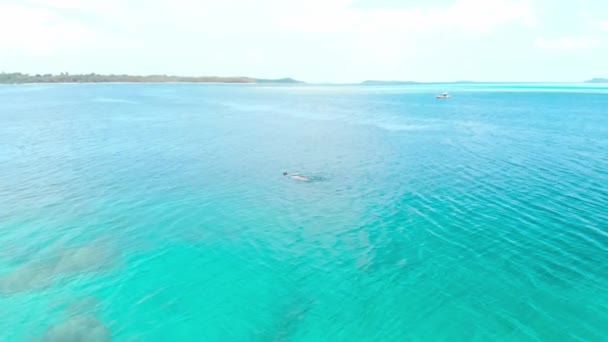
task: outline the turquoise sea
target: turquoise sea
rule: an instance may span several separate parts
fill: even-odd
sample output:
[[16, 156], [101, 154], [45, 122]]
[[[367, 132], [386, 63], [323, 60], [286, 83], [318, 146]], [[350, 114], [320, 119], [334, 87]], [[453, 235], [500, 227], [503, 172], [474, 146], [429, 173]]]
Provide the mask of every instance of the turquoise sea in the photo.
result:
[[[585, 84], [437, 84], [394, 86], [367, 86], [151, 84], [0, 85], [0, 341], [602, 341], [608, 339], [608, 86]], [[310, 183], [281, 175], [285, 171], [309, 176]], [[435, 100], [435, 95], [446, 90], [454, 96], [448, 100]]]

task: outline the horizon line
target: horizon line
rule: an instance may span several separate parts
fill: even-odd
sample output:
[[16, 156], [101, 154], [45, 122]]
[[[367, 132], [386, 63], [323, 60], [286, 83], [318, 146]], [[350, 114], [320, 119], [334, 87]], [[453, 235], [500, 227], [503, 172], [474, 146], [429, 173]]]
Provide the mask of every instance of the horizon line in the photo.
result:
[[[0, 75], [19, 75], [32, 78], [53, 77], [51, 78], [70, 77], [115, 77], [152, 78], [156, 77], [165, 78], [177, 78], [176, 83], [187, 83], [189, 78], [194, 83], [213, 83], [209, 81], [201, 81], [204, 79], [229, 80], [239, 80], [243, 83], [265, 83], [275, 81], [278, 83], [285, 82], [299, 84], [322, 85], [386, 85], [431, 84], [504, 84], [512, 83], [525, 84], [548, 84], [581, 83], [608, 83], [608, 78], [600, 77], [594, 77], [586, 80], [572, 81], [484, 81], [464, 80], [442, 81], [424, 81], [384, 79], [367, 79], [359, 81], [346, 82], [334, 81], [326, 81], [314, 82], [302, 81], [291, 77], [269, 78], [265, 78], [246, 76], [219, 76], [215, 75], [193, 76], [187, 76], [157, 73], [153, 74], [142, 74], [110, 73], [104, 74], [92, 72], [90, 73], [77, 73], [61, 72], [56, 74], [52, 73], [35, 73], [13, 72], [0, 71]], [[109, 81], [99, 81], [90, 83], [109, 83]], [[79, 83], [78, 81], [68, 81], [65, 83]], [[237, 83], [235, 82], [222, 82], [220, 81], [216, 83]], [[89, 83], [82, 80], [80, 83]], [[145, 83], [143, 82], [133, 82], [136, 83]]]

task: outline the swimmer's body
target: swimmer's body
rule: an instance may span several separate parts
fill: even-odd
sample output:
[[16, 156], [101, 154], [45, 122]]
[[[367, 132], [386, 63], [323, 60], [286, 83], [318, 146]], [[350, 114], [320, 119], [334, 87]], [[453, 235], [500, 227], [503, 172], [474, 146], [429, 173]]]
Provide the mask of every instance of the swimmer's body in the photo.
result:
[[300, 181], [304, 181], [307, 182], [311, 180], [307, 177], [302, 175], [294, 174], [296, 175], [289, 175], [288, 172], [284, 172], [283, 174], [284, 176], [288, 176], [292, 178], [293, 179]]

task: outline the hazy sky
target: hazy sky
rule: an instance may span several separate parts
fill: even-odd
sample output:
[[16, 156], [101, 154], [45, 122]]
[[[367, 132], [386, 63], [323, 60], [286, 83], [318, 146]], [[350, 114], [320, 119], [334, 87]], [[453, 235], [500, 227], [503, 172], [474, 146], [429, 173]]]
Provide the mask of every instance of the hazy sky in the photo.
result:
[[312, 82], [349, 82], [367, 79], [390, 79], [428, 81], [468, 80], [487, 81], [576, 81], [608, 75], [608, 0], [600, 0], [232, 0], [0, 0], [0, 70], [39, 73], [67, 71], [73, 73], [106, 73], [247, 76], [272, 78], [288, 76]]

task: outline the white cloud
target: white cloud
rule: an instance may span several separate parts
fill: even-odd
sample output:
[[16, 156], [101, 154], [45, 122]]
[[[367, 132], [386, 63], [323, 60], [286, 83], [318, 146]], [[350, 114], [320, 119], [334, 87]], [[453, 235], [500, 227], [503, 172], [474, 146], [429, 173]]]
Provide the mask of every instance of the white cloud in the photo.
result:
[[[444, 74], [433, 65], [426, 71], [419, 66], [440, 63], [446, 54], [467, 50], [459, 56], [468, 56], [467, 51], [493, 51], [506, 36], [509, 44], [516, 44], [522, 39], [508, 39], [512, 31], [521, 37], [535, 24], [536, 17], [529, 0], [449, 0], [442, 6], [419, 2], [417, 6], [363, 8], [356, 5], [356, 0], [151, 0], [146, 2], [139, 0], [10, 0], [14, 5], [0, 5], [0, 62], [12, 69], [25, 71], [34, 69], [75, 70], [145, 73], [161, 72], [187, 74], [241, 74], [270, 77], [285, 75], [321, 80], [342, 79], [354, 80], [365, 77], [397, 77], [400, 72], [406, 79], [429, 73]], [[22, 63], [19, 56], [33, 57]], [[43, 60], [39, 56], [57, 58]]]
[[91, 33], [87, 29], [77, 24], [65, 21], [50, 11], [38, 8], [31, 8], [12, 5], [0, 5], [0, 44], [4, 50], [14, 50], [29, 54], [42, 55], [50, 53], [60, 45], [74, 43], [87, 38], [85, 37]]
[[440, 12], [434, 19], [439, 20], [444, 19], [449, 26], [458, 27], [471, 30], [491, 30], [499, 26], [510, 23], [520, 23], [526, 26], [534, 26], [536, 21], [534, 14], [528, 2], [524, 1], [498, 0], [462, 0], [444, 12]]
[[433, 31], [447, 29], [459, 29], [469, 31], [486, 32], [507, 23], [518, 22], [530, 26], [536, 22], [531, 8], [526, 1], [500, 0], [460, 0], [449, 6], [440, 6], [412, 9], [367, 9], [355, 8], [351, 6], [353, 1], [339, 0], [325, 2], [303, 2], [303, 5], [296, 5], [290, 12], [283, 16], [280, 24], [287, 29], [303, 32], [331, 33], [342, 32], [405, 32], [418, 33], [424, 31]]
[[578, 37], [564, 37], [556, 39], [546, 39], [541, 37], [537, 37], [535, 43], [536, 47], [541, 49], [562, 51], [567, 50], [578, 50], [591, 49], [596, 48], [601, 46], [600, 41], [596, 38], [584, 36]]
[[[322, 1], [316, 0], [288, 6], [277, 17], [280, 31], [297, 34], [321, 41], [327, 41], [330, 47], [324, 50], [327, 55], [357, 56], [345, 62], [357, 74], [358, 70], [373, 69], [377, 75], [383, 67], [377, 64], [392, 65], [392, 78], [397, 71], [407, 74], [415, 72], [415, 64], [426, 56], [428, 60], [442, 56], [450, 49], [452, 39], [467, 39], [489, 34], [502, 26], [509, 25], [529, 27], [535, 24], [534, 13], [526, 0], [457, 0], [445, 6], [433, 6], [425, 5], [409, 8], [359, 8], [352, 5], [353, 1], [341, 0]], [[440, 44], [429, 44], [430, 41], [441, 42]], [[370, 75], [356, 77], [374, 77]]]
[[72, 10], [80, 2], [64, 0], [59, 1], [45, 0], [36, 0], [36, 5], [24, 5], [0, 4], [0, 47], [4, 54], [10, 53], [18, 55], [39, 56], [50, 56], [58, 52], [68, 50], [77, 50], [103, 48], [108, 46], [121, 47], [126, 46], [124, 39], [120, 37], [110, 36], [103, 32], [74, 19], [70, 19], [49, 5], [59, 6], [64, 9], [69, 5]]
[[101, 1], [71, 0], [23, 0], [20, 5], [0, 5], [0, 42], [7, 48], [36, 53], [51, 52], [73, 44], [83, 44], [95, 40], [98, 49], [104, 40], [109, 45], [114, 45], [124, 39], [149, 44], [162, 38], [164, 32], [175, 37], [200, 34], [207, 37], [250, 36], [257, 32], [262, 37], [268, 34], [308, 34], [313, 33], [350, 35], [351, 40], [360, 39], [365, 43], [387, 51], [395, 51], [394, 38], [402, 42], [424, 33], [446, 30], [461, 30], [467, 32], [489, 32], [499, 26], [509, 23], [533, 24], [534, 16], [526, 0], [458, 0], [449, 6], [408, 9], [361, 9], [353, 6], [354, 0], [310, 0], [304, 1], [264, 0], [260, 1], [242, 0], [215, 1], [209, 0], [158, 0], [139, 4], [132, 1], [109, 0]]
[[606, 21], [601, 23], [600, 24], [599, 26], [600, 28], [601, 29], [605, 31], [608, 31], [608, 21]]
[[[32, 5], [36, 6], [36, 5], [45, 7], [61, 9], [81, 9], [86, 7], [87, 3], [81, 0], [29, 0], [25, 3]], [[93, 1], [89, 3], [94, 3]]]

